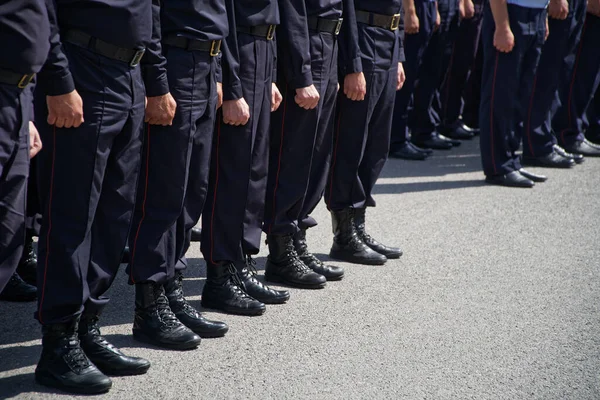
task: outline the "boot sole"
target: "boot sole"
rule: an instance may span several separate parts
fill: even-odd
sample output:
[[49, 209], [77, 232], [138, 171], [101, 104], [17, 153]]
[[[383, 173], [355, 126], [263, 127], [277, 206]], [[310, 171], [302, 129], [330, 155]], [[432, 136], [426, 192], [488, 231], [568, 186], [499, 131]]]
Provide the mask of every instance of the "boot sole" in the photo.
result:
[[257, 300], [265, 304], [273, 305], [284, 304], [290, 299], [289, 295], [284, 297], [279, 298], [275, 298], [269, 297], [271, 298], [262, 299], [257, 297], [253, 297]]
[[206, 308], [220, 311], [229, 314], [245, 316], [258, 316], [262, 315], [266, 312], [266, 308], [260, 309], [245, 309], [222, 307], [215, 303], [211, 303], [210, 301], [206, 301], [202, 300], [201, 304], [203, 308]]
[[293, 287], [304, 289], [322, 289], [326, 287], [326, 282], [317, 284], [308, 284], [293, 282], [287, 280], [276, 275], [270, 274], [265, 271], [265, 280], [274, 283], [278, 283]]
[[133, 330], [133, 337], [138, 341], [156, 346], [162, 348], [174, 350], [189, 350], [197, 348], [201, 343], [198, 341], [192, 341], [180, 343], [166, 343], [160, 342], [139, 331]]
[[96, 364], [97, 368], [104, 374], [108, 376], [113, 376], [117, 377], [122, 376], [132, 376], [141, 375], [146, 374], [150, 367], [150, 363], [148, 366], [140, 367], [136, 369], [124, 370], [112, 370], [108, 368], [101, 368]]
[[99, 394], [106, 393], [112, 388], [112, 382], [109, 386], [103, 385], [88, 385], [80, 387], [73, 387], [64, 385], [54, 378], [50, 376], [40, 376], [36, 374], [35, 377], [35, 381], [39, 384], [43, 386], [54, 388], [68, 393], [83, 394]]
[[201, 338], [206, 339], [220, 338], [225, 336], [228, 331], [229, 330], [224, 330], [220, 332], [210, 333], [195, 331], [192, 328], [192, 331], [201, 337]]
[[327, 281], [339, 281], [343, 279], [344, 278], [344, 274], [343, 274], [339, 276], [330, 276], [322, 275], [325, 276]]
[[348, 263], [367, 265], [383, 265], [387, 262], [387, 258], [381, 260], [373, 259], [363, 259], [351, 257], [344, 255], [339, 254], [335, 252], [331, 251], [329, 255], [331, 258], [339, 261], [350, 262]]

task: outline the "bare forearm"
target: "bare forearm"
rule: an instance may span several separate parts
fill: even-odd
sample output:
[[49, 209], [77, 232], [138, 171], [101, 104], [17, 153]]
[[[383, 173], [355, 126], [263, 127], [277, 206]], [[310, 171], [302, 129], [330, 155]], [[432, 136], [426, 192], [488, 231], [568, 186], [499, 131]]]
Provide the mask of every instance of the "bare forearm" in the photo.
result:
[[508, 13], [507, 0], [490, 0], [490, 5], [495, 24], [497, 29], [510, 29], [510, 26]]

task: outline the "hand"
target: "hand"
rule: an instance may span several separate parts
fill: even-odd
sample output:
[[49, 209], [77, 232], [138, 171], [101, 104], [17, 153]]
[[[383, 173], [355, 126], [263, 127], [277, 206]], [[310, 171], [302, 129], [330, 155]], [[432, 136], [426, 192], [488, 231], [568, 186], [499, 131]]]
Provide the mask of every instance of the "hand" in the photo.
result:
[[218, 109], [222, 106], [223, 102], [223, 93], [222, 84], [221, 82], [217, 82], [217, 92], [218, 96], [217, 109]]
[[548, 7], [548, 13], [549, 17], [560, 20], [565, 20], [569, 13], [569, 5], [567, 0], [550, 0]]
[[83, 103], [81, 98], [77, 91], [75, 90], [67, 94], [55, 96], [46, 96], [48, 111], [48, 116], [47, 120], [48, 124], [56, 126], [58, 128], [77, 128], [84, 122], [83, 113]]
[[436, 19], [434, 29], [434, 31], [437, 31], [439, 28], [441, 24], [441, 17], [439, 12], [440, 11], [436, 9]]
[[366, 81], [363, 72], [359, 72], [357, 73], [352, 73], [345, 76], [344, 81], [344, 93], [350, 100], [357, 101], [361, 101], [365, 99], [366, 93]]
[[244, 125], [249, 121], [250, 115], [249, 107], [244, 98], [233, 100], [228, 100], [223, 102], [223, 120], [225, 124], [237, 126]]
[[587, 8], [587, 12], [596, 16], [600, 17], [600, 0], [588, 0]]
[[472, 0], [465, 0], [464, 3], [464, 13], [465, 11], [464, 19], [470, 19], [474, 17], [475, 13], [475, 9], [474, 4]]
[[465, 19], [465, 0], [459, 0], [458, 9], [459, 7], [459, 18], [462, 19], [460, 20]]
[[544, 40], [546, 41], [549, 35], [549, 23], [548, 18], [546, 18], [545, 27], [545, 36]]
[[402, 88], [406, 78], [405, 75], [404, 68], [403, 70], [403, 65], [400, 61], [400, 63], [398, 63], [397, 84], [396, 90], [400, 90]]
[[310, 85], [310, 86], [303, 88], [296, 89], [295, 102], [301, 107], [307, 110], [316, 108], [320, 99], [320, 96], [314, 85]]
[[29, 121], [29, 148], [30, 146], [29, 155], [30, 159], [36, 156], [42, 148], [42, 142], [38, 131], [33, 122]]
[[416, 11], [413, 10], [412, 12], [407, 12], [406, 11], [404, 20], [405, 32], [407, 34], [414, 34], [418, 33], [420, 28], [418, 15], [417, 17], [416, 12]]
[[272, 99], [271, 112], [272, 112], [276, 111], [279, 107], [283, 99], [281, 94], [276, 84], [272, 82]]
[[494, 34], [493, 43], [496, 49], [501, 52], [505, 53], [509, 53], [513, 49], [515, 42], [514, 36], [510, 28], [511, 27], [499, 28], [497, 27]]
[[175, 101], [171, 94], [169, 93], [159, 96], [149, 97], [147, 98], [146, 109], [145, 122], [151, 125], [160, 125], [164, 126], [171, 125], [174, 118], [177, 106]]

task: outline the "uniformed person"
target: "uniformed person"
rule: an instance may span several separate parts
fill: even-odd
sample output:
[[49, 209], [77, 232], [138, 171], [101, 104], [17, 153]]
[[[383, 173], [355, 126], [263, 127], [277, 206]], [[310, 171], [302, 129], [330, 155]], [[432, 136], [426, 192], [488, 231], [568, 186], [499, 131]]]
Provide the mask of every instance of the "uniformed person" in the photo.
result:
[[600, 53], [598, 49], [598, 38], [600, 34], [600, 0], [588, 0], [587, 11], [579, 45], [568, 81], [559, 88], [560, 106], [553, 118], [552, 125], [559, 144], [569, 153], [592, 157], [600, 157], [600, 146], [586, 139], [584, 135], [584, 121], [586, 112], [592, 101], [597, 89], [600, 85]]
[[547, 34], [547, 0], [508, 0], [508, 4], [501, 0], [490, 0], [490, 4], [485, 6], [482, 30], [482, 38], [484, 49], [484, 63], [480, 112], [481, 139], [480, 144], [483, 168], [488, 183], [499, 185], [517, 187], [534, 187], [534, 181], [544, 181], [545, 177], [535, 175], [522, 169], [520, 159], [516, 152], [520, 146], [521, 140], [520, 131], [516, 128], [523, 121], [531, 93], [543, 43]]
[[266, 190], [271, 112], [277, 109], [281, 101], [281, 95], [274, 81], [276, 66], [275, 30], [280, 21], [277, 0], [226, 0], [230, 32], [223, 47], [222, 69], [223, 83], [223, 106], [216, 120], [216, 135], [213, 146], [207, 201], [204, 209], [202, 251], [207, 264], [207, 279], [203, 289], [202, 307], [218, 309], [228, 313], [246, 315], [259, 315], [265, 312], [265, 304], [277, 304], [286, 302], [289, 298], [289, 292], [272, 290], [256, 279], [252, 256], [259, 252]]
[[589, 107], [586, 115], [587, 119], [585, 134], [586, 138], [590, 141], [594, 143], [600, 143], [600, 87], [596, 92], [593, 100]]
[[567, 156], [562, 149], [557, 148], [557, 141], [552, 130], [552, 118], [559, 105], [557, 92], [560, 86], [570, 84], [570, 72], [574, 69], [575, 51], [580, 38], [586, 11], [586, 0], [549, 0], [549, 36], [542, 49], [539, 67], [535, 76], [531, 96], [525, 113], [526, 117], [519, 129], [523, 129], [523, 164], [528, 165], [556, 168], [568, 168], [574, 166], [577, 161], [582, 162], [584, 158], [580, 155]]
[[35, 372], [36, 381], [41, 384], [76, 393], [101, 393], [110, 390], [111, 381], [106, 375], [130, 375], [146, 373], [151, 364], [146, 360], [126, 356], [102, 337], [96, 321], [108, 300], [104, 295], [115, 277], [130, 226], [139, 168], [145, 96], [140, 60], [144, 57], [147, 64], [145, 77], [149, 87], [148, 96], [168, 97], [168, 87], [163, 85], [155, 91], [157, 81], [166, 81], [164, 67], [156, 55], [158, 44], [152, 41], [152, 2], [145, 0], [89, 0], [82, 3], [69, 0], [48, 1], [52, 33], [49, 58], [40, 74], [37, 92], [36, 120], [46, 146], [40, 161], [40, 180], [44, 185], [40, 192], [44, 204], [38, 256], [42, 263], [38, 269], [38, 309], [35, 316], [43, 326], [42, 354]]
[[283, 103], [272, 117], [268, 181], [263, 229], [267, 234], [269, 253], [265, 270], [265, 278], [269, 281], [304, 288], [323, 288], [327, 279], [340, 279], [343, 274], [343, 270], [325, 265], [307, 250], [304, 230], [317, 224], [309, 215], [319, 201], [323, 192], [331, 154], [333, 121], [332, 117], [338, 88], [337, 67], [337, 35], [342, 24], [342, 0], [280, 0], [281, 25], [278, 29], [278, 78], [277, 85], [282, 91]]
[[36, 296], [36, 288], [25, 283], [15, 271], [24, 252], [25, 239], [27, 186], [29, 171], [29, 158], [34, 156], [41, 148], [39, 136], [32, 122], [31, 92], [32, 88], [30, 84], [33, 77], [41, 68], [48, 53], [50, 29], [45, 5], [42, 0], [9, 0], [0, 5], [0, 48], [5, 56], [0, 59], [0, 101], [2, 105], [0, 116], [0, 197], [2, 201], [0, 205], [0, 218], [3, 227], [0, 243], [0, 300], [34, 300]]
[[192, 222], [190, 228], [198, 222], [206, 197], [210, 157], [218, 98], [217, 81], [221, 43], [228, 33], [228, 26], [224, 0], [178, 0], [160, 3], [160, 20], [163, 53], [166, 58], [167, 71], [165, 83], [170, 89], [175, 101], [157, 105], [157, 111], [173, 109], [175, 115], [172, 123], [162, 124], [161, 112], [155, 117], [148, 114], [136, 207], [130, 238], [131, 260], [128, 267], [129, 280], [136, 288], [136, 309], [133, 333], [135, 339], [174, 349], [187, 349], [196, 347], [200, 342], [200, 337], [217, 337], [225, 335], [228, 329], [227, 324], [207, 320], [187, 302], [183, 294], [182, 269], [186, 266], [179, 262], [190, 244], [188, 235], [177, 221], [186, 218]]

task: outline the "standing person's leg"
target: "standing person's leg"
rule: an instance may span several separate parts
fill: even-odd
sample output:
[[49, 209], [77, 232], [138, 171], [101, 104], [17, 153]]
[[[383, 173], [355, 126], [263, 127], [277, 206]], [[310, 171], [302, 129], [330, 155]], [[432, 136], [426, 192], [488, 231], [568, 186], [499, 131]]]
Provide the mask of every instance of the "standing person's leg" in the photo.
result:
[[600, 87], [596, 92], [593, 99], [592, 103], [589, 108], [587, 114], [588, 126], [585, 134], [587, 139], [595, 143], [600, 143]]
[[19, 264], [17, 268], [17, 272], [23, 279], [23, 280], [31, 285], [37, 285], [37, 256], [33, 239], [35, 237], [39, 237], [39, 233], [41, 221], [41, 209], [40, 200], [38, 192], [37, 173], [37, 158], [33, 158], [30, 162], [28, 186], [27, 191], [26, 229], [26, 237], [25, 244]]
[[464, 91], [463, 98], [462, 121], [468, 126], [474, 129], [476, 134], [480, 133], [479, 111], [480, 107], [482, 89], [483, 57], [483, 49], [482, 38], [480, 34], [480, 38], [474, 62]]

